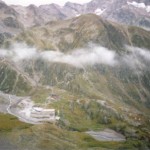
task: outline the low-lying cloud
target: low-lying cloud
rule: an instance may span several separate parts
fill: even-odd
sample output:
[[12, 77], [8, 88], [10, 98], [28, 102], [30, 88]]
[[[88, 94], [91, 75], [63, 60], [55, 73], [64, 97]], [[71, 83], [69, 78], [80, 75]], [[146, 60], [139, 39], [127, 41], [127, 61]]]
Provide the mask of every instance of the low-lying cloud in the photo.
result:
[[14, 45], [13, 45], [11, 49], [5, 50], [7, 49], [1, 49], [0, 52], [0, 57], [3, 58], [8, 58], [14, 61], [19, 61], [25, 59], [31, 59], [31, 58], [36, 56], [37, 54], [37, 50], [35, 48], [31, 48], [24, 44], [16, 44]]
[[116, 62], [115, 57], [115, 52], [105, 49], [107, 48], [101, 47], [94, 47], [96, 48], [88, 49], [80, 49], [68, 54], [66, 54], [59, 52], [50, 51], [41, 53], [40, 55], [41, 55], [43, 59], [46, 59], [51, 62], [57, 62], [69, 64], [78, 67], [82, 67], [88, 65], [101, 64], [105, 64], [113, 66]]
[[148, 67], [147, 64], [150, 64], [150, 51], [146, 49], [136, 47], [126, 46], [127, 51], [128, 49], [128, 54], [124, 55], [122, 58], [122, 62], [129, 66], [130, 68], [135, 69], [144, 69]]
[[11, 50], [7, 50], [1, 49], [0, 52], [0, 57], [7, 57], [10, 59], [11, 59], [16, 62], [25, 59], [40, 58], [48, 61], [51, 62], [65, 63], [68, 64], [78, 67], [82, 67], [87, 65], [102, 64], [106, 64], [112, 66], [116, 64], [116, 60], [115, 59], [116, 55], [114, 51], [111, 51], [103, 47], [98, 46], [93, 48], [85, 49], [79, 49], [67, 54], [57, 51], [48, 51], [40, 52], [35, 49], [36, 48], [31, 48], [24, 45], [16, 44]]
[[38, 58], [49, 61], [50, 62], [65, 63], [80, 68], [86, 66], [92, 66], [96, 64], [103, 64], [111, 66], [117, 66], [115, 65], [125, 64], [129, 66], [129, 67], [136, 68], [136, 66], [146, 67], [145, 66], [145, 61], [150, 63], [150, 51], [144, 49], [133, 47], [126, 46], [128, 53], [123, 55], [124, 56], [119, 56], [115, 51], [107, 49], [107, 48], [99, 46], [93, 46], [92, 48], [78, 49], [72, 52], [66, 54], [58, 51], [46, 51], [42, 52], [37, 50], [34, 48], [29, 47], [23, 44], [17, 44], [12, 47], [12, 48], [8, 50], [2, 49], [0, 51], [0, 58], [8, 58], [13, 61], [16, 62], [26, 59]]

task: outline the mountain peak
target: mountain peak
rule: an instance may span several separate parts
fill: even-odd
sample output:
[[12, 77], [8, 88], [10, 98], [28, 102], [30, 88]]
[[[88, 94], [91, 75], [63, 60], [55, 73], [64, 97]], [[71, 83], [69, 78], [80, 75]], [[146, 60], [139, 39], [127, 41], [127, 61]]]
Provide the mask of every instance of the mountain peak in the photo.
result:
[[34, 8], [32, 9], [37, 8], [37, 6], [33, 4], [28, 5], [30, 6], [26, 6], [29, 8]]
[[80, 6], [84, 6], [81, 4], [69, 2], [66, 2], [64, 6], [65, 7], [70, 7], [74, 8]]

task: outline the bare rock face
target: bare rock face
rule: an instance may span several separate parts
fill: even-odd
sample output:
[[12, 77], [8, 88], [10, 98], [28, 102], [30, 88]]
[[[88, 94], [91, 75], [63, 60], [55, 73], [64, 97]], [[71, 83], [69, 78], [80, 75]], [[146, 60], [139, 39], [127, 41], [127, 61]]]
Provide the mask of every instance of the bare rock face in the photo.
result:
[[38, 7], [34, 5], [29, 5], [28, 7], [18, 6], [14, 6], [14, 5], [12, 6], [16, 11], [19, 15], [18, 18], [21, 23], [24, 24], [25, 27], [30, 27], [38, 25], [41, 25], [47, 23], [47, 22], [56, 20], [65, 19], [66, 17], [61, 11], [61, 7], [59, 5], [53, 4], [49, 4], [51, 5], [42, 5]]
[[140, 26], [150, 28], [150, 4], [149, 0], [100, 0], [102, 1], [96, 0], [92, 0], [91, 2], [83, 4], [79, 4], [75, 3], [67, 2], [63, 7], [56, 4], [52, 4], [42, 5], [38, 7], [34, 5], [30, 5], [27, 7], [11, 5], [13, 6], [7, 6], [4, 2], [0, 2], [0, 11], [1, 11], [5, 14], [13, 16], [22, 24], [26, 27], [30, 27], [44, 24], [49, 22], [50, 21], [62, 20], [80, 16], [80, 15], [89, 13], [93, 13], [97, 15], [101, 16], [105, 19], [111, 20], [117, 22], [125, 24], [130, 25]]
[[65, 16], [63, 12], [62, 14], [62, 7], [58, 6], [60, 5], [53, 4], [49, 4], [51, 5], [41, 5], [39, 8], [39, 13], [41, 18], [43, 18], [44, 22], [47, 23], [49, 21], [53, 20], [57, 20], [66, 19], [66, 14]]
[[[2, 38], [2, 34], [5, 38], [6, 37], [5, 34], [7, 35], [11, 35], [9, 34], [13, 35], [19, 33], [23, 28], [23, 26], [18, 19], [18, 13], [11, 7], [5, 4], [4, 2], [0, 1], [0, 26], [1, 40]], [[1, 41], [2, 43], [2, 40]]]
[[4, 2], [0, 1], [0, 33], [4, 33], [5, 32], [13, 35], [17, 34], [22, 31], [23, 31], [24, 28], [28, 28], [30, 27], [43, 25], [51, 21], [64, 20], [80, 16], [81, 15], [90, 13], [95, 14], [102, 17], [104, 19], [129, 25], [137, 26], [141, 26], [145, 28], [150, 28], [150, 4], [149, 0], [134, 0], [136, 1], [130, 0], [93, 0], [93, 1], [81, 5], [76, 3], [67, 2], [63, 7], [56, 4], [54, 4], [42, 5], [38, 7], [34, 5], [30, 5], [26, 7], [15, 5], [7, 6]]
[[19, 28], [20, 26], [17, 20], [11, 17], [8, 17], [3, 20], [4, 24], [5, 25], [9, 27], [15, 28]]
[[113, 0], [107, 1], [109, 0], [103, 1], [94, 0], [87, 4], [86, 5], [86, 13], [91, 12], [101, 16], [106, 19], [129, 25], [141, 26], [150, 28], [149, 27], [150, 9], [150, 2], [147, 0], [135, 0], [137, 1], [129, 0]]

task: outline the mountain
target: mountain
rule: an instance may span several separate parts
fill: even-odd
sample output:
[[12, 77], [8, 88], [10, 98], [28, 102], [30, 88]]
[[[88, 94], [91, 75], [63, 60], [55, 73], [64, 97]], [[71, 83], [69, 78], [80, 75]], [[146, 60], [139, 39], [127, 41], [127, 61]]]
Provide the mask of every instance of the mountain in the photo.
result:
[[65, 17], [61, 12], [59, 9], [61, 9], [61, 7], [55, 4], [52, 4], [48, 5], [42, 5], [38, 7], [34, 5], [29, 5], [28, 7], [16, 6], [10, 6], [14, 8], [19, 15], [19, 18], [18, 18], [21, 23], [24, 24], [25, 27], [31, 27], [35, 25], [39, 25], [47, 23], [48, 21], [55, 20], [63, 19]]
[[[82, 5], [68, 2], [62, 7], [56, 4], [44, 5], [38, 7], [34, 5], [30, 5], [26, 7], [13, 5], [9, 6], [0, 0], [0, 104], [0, 149], [5, 150], [50, 150], [100, 150], [116, 150], [133, 149], [150, 150], [150, 83], [150, 31], [146, 29], [149, 28], [149, 0], [143, 0], [130, 1], [123, 0], [95, 0]], [[41, 119], [41, 110], [52, 110], [59, 119], [54, 121], [43, 121], [35, 122], [30, 120], [32, 115], [39, 114], [36, 119]]]
[[[19, 101], [26, 100], [28, 106], [29, 97], [34, 104], [38, 107], [42, 107], [53, 108], [59, 111], [60, 120], [54, 124], [49, 123], [35, 124], [30, 124], [18, 120], [18, 118], [5, 114], [0, 114], [0, 118], [3, 120], [0, 126], [1, 138], [6, 139], [4, 143], [0, 138], [1, 145], [8, 150], [11, 148], [24, 150], [27, 149], [39, 150], [56, 149], [64, 150], [62, 149], [74, 150], [79, 149], [83, 150], [92, 149], [112, 149], [116, 150], [123, 149], [150, 149], [149, 143], [150, 139], [149, 133], [150, 131], [149, 123], [150, 105], [149, 97], [150, 83], [149, 84], [150, 74], [149, 66], [150, 62], [149, 55], [150, 57], [150, 35], [148, 31], [138, 27], [120, 25], [120, 24], [104, 20], [99, 16], [92, 14], [87, 14], [67, 20], [51, 21], [44, 25], [31, 27], [23, 31], [23, 32], [8, 40], [0, 51], [0, 92], [0, 111], [8, 113], [9, 108], [13, 113], [18, 111], [17, 107], [20, 107], [24, 104], [18, 105]], [[88, 131], [100, 131], [104, 132], [112, 130], [114, 134], [119, 133], [124, 137], [125, 141], [99, 141], [87, 134]], [[25, 42], [28, 45], [20, 44], [15, 46], [15, 43]], [[51, 100], [51, 94], [54, 97]], [[12, 102], [9, 101], [13, 98]]]
[[63, 7], [67, 9], [68, 8], [73, 10], [78, 14], [93, 13], [102, 16], [103, 18], [129, 25], [141, 26], [149, 28], [150, 26], [150, 19], [149, 21], [150, 15], [150, 3], [148, 0], [146, 1], [133, 1], [121, 0], [123, 1], [117, 0], [100, 0], [102, 1], [96, 0], [94, 0], [84, 5], [79, 5], [71, 3], [65, 3], [67, 4]]
[[[12, 6], [21, 16], [20, 15], [21, 18], [25, 17], [24, 21], [20, 21], [23, 23], [28, 17], [27, 17], [30, 13], [30, 18], [32, 18], [31, 24], [29, 25], [35, 25], [45, 23], [49, 21], [61, 19], [67, 19], [78, 16], [83, 14], [92, 13], [99, 15], [106, 19], [114, 21], [125, 24], [131, 25], [140, 26], [148, 28], [150, 27], [150, 4], [148, 0], [135, 1], [129, 0], [130, 1], [125, 0], [119, 1], [121, 0], [100, 0], [102, 1], [96, 0], [94, 0], [90, 2], [82, 5], [74, 3], [68, 2], [62, 7], [59, 6], [55, 4], [45, 5], [40, 6], [38, 7], [34, 6], [30, 6], [22, 8], [18, 6]], [[21, 9], [25, 9], [22, 12]], [[34, 18], [36, 15], [36, 19]]]
[[137, 26], [141, 26], [146, 28], [150, 28], [150, 5], [148, 0], [139, 1], [115, 0], [108, 1], [108, 0], [103, 1], [105, 0], [100, 1], [98, 0], [94, 0], [90, 2], [82, 5], [80, 4], [75, 3], [67, 2], [63, 7], [56, 4], [54, 4], [42, 5], [38, 7], [34, 5], [30, 5], [26, 7], [14, 5], [9, 6], [5, 4], [5, 3], [1, 1], [1, 22], [2, 20], [1, 26], [5, 26], [6, 30], [8, 31], [13, 27], [13, 32], [12, 30], [9, 32], [16, 33], [24, 28], [22, 27], [26, 28], [39, 25], [42, 25], [50, 21], [62, 20], [69, 19], [75, 17], [77, 17], [84, 14], [92, 13], [102, 17], [102, 18], [120, 23], [130, 25]]
[[107, 21], [98, 16], [94, 14], [90, 14], [81, 16], [72, 19], [59, 21], [52, 21], [48, 23], [45, 25], [36, 27], [26, 30], [17, 36], [16, 35], [15, 40], [19, 41], [26, 41], [26, 43], [32, 46], [34, 45], [35, 46], [39, 49], [50, 49], [64, 51], [70, 51], [76, 48], [80, 48], [88, 46], [87, 45], [87, 43], [93, 43], [101, 45], [110, 49], [114, 49], [120, 52], [124, 50], [124, 45], [130, 45], [138, 47], [143, 47], [149, 49], [150, 47], [150, 38], [149, 31], [145, 31], [145, 30], [137, 27], [125, 26], [118, 24], [113, 22]]
[[0, 1], [0, 45], [3, 44], [3, 43], [5, 40], [6, 39], [12, 38], [12, 36], [17, 34], [23, 30], [23, 26], [19, 20], [18, 22], [18, 14], [15, 10], [4, 3], [5, 2]]
[[[0, 15], [0, 19], [1, 23], [0, 30], [4, 30], [2, 31], [5, 32], [9, 31], [10, 32], [14, 32], [14, 34], [16, 30], [17, 33], [17, 29], [21, 27], [21, 26], [17, 20], [17, 12], [12, 8], [8, 6], [3, 2], [0, 2], [0, 11], [1, 11]], [[13, 29], [14, 31], [10, 30]]]

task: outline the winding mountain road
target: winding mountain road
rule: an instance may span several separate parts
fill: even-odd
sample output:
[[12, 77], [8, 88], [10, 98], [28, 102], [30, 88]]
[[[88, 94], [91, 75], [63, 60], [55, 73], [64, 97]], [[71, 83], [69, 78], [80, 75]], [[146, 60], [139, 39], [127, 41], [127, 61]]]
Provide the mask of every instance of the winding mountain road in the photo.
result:
[[11, 110], [12, 107], [18, 103], [23, 100], [27, 100], [27, 98], [25, 99], [23, 99], [18, 102], [17, 101], [19, 100], [16, 100], [16, 102], [14, 105], [12, 101], [11, 95], [8, 96], [9, 100], [9, 104], [7, 108], [7, 112], [12, 115], [18, 118], [20, 121], [31, 124], [40, 124], [38, 123], [35, 121], [36, 122], [29, 120], [31, 119], [27, 119], [26, 117], [21, 116], [19, 112], [17, 114], [17, 110], [16, 113], [13, 113]]

